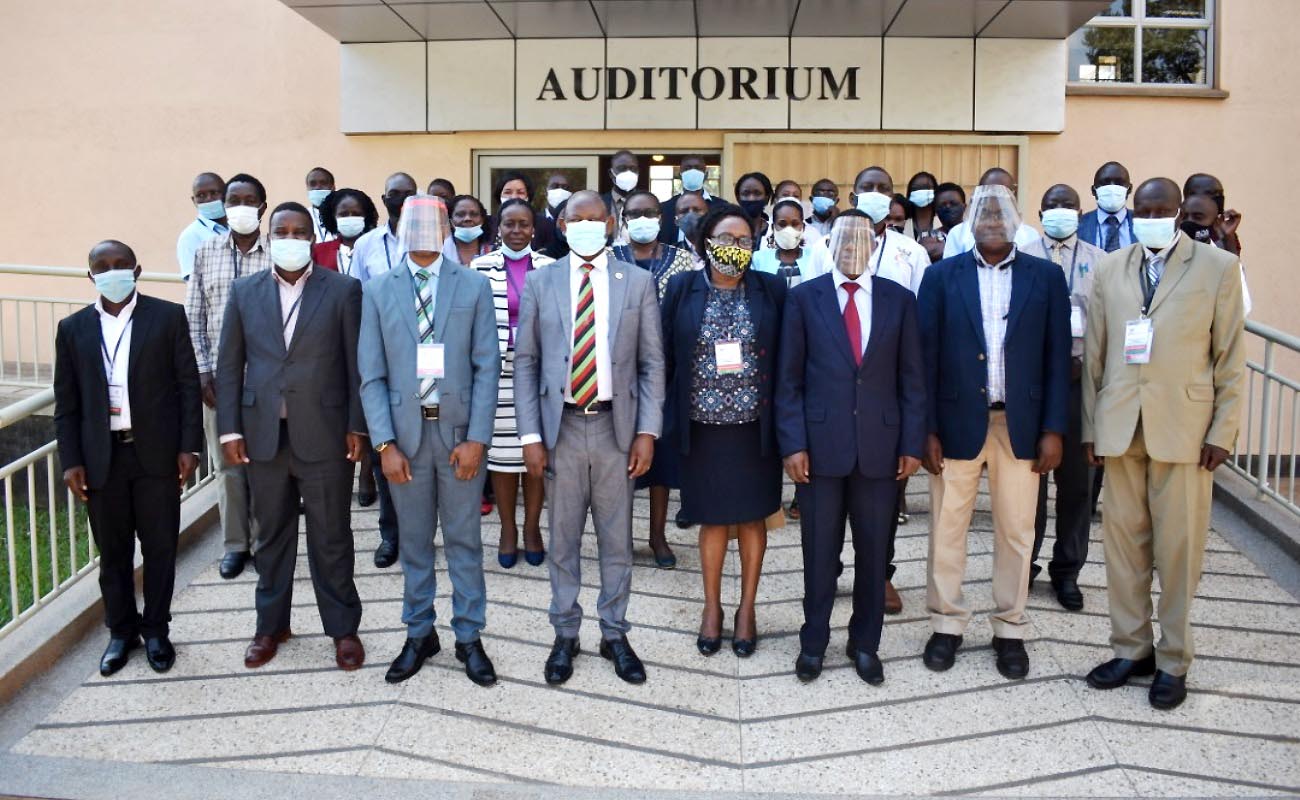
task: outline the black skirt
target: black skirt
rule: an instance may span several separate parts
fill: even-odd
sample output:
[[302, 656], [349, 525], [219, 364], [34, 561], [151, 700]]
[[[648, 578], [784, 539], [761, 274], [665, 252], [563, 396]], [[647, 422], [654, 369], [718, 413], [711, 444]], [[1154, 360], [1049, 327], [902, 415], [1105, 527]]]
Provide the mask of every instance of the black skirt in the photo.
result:
[[661, 437], [655, 440], [651, 469], [636, 480], [634, 488], [638, 490], [661, 485], [670, 489], [680, 489], [680, 481], [678, 465], [679, 458], [677, 438], [673, 436], [667, 438]]
[[758, 422], [732, 425], [714, 425], [690, 422], [690, 452], [679, 457], [679, 474], [683, 514], [696, 524], [727, 525], [763, 520], [781, 507], [782, 469], [780, 456], [761, 454], [761, 434]]

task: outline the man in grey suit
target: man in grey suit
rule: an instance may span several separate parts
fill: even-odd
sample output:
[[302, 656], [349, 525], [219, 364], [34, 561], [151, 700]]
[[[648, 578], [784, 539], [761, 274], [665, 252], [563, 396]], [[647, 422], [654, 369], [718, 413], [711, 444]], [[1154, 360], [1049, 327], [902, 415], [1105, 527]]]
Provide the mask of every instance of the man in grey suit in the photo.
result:
[[300, 501], [305, 505], [307, 554], [323, 631], [335, 640], [337, 666], [347, 671], [361, 668], [365, 652], [357, 635], [362, 607], [353, 579], [354, 553], [350, 516], [352, 474], [366, 440], [356, 360], [363, 290], [356, 279], [310, 267], [314, 233], [312, 215], [297, 202], [277, 206], [270, 220], [270, 252], [275, 268], [241, 278], [233, 282], [222, 328], [216, 374], [218, 434], [227, 464], [246, 464], [259, 536], [257, 553], [256, 633], [244, 656], [247, 668], [260, 667], [275, 657], [279, 645], [289, 637], [294, 576], [297, 557]]
[[572, 251], [569, 256], [529, 274], [522, 296], [515, 352], [515, 409], [528, 474], [545, 477], [549, 504], [551, 604], [550, 619], [557, 635], [544, 671], [546, 682], [559, 685], [571, 677], [582, 615], [579, 604], [581, 540], [590, 509], [598, 542], [601, 589], [598, 602], [602, 640], [599, 654], [613, 662], [619, 678], [631, 683], [645, 682], [645, 669], [628, 642], [626, 614], [632, 569], [631, 517], [633, 480], [650, 469], [654, 440], [661, 432], [665, 374], [657, 296], [651, 272], [611, 258], [605, 249], [614, 223], [598, 193], [584, 191], [571, 195], [559, 224]]
[[479, 638], [486, 619], [486, 594], [482, 560], [480, 499], [486, 474], [482, 464], [493, 430], [500, 366], [493, 295], [487, 277], [440, 256], [448, 227], [446, 207], [438, 197], [418, 194], [405, 200], [397, 232], [405, 256], [400, 266], [370, 280], [365, 289], [359, 359], [365, 414], [389, 485], [403, 539], [398, 553], [405, 579], [402, 618], [409, 636], [385, 676], [393, 684], [415, 676], [427, 659], [441, 650], [435, 623], [435, 526], [440, 519], [452, 592], [455, 653], [472, 682], [486, 687], [496, 682], [496, 674]]

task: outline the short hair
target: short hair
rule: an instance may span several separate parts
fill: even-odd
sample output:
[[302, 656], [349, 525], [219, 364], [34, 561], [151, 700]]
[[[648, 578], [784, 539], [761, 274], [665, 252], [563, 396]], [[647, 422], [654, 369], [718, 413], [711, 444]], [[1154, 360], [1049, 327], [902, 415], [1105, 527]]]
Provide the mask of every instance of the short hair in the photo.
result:
[[999, 166], [995, 166], [987, 169], [981, 176], [979, 180], [979, 185], [984, 185], [985, 181], [994, 175], [1001, 174], [1005, 174], [1009, 179], [1015, 180], [1014, 176], [1005, 168]]
[[787, 185], [791, 185], [801, 190], [802, 192], [802, 186], [798, 181], [791, 179], [784, 179], [776, 184], [775, 191], [779, 191], [783, 187]]
[[389, 175], [385, 180], [384, 184], [385, 194], [387, 191], [387, 184], [397, 178], [404, 178], [409, 181], [418, 191], [418, 185], [413, 177], [408, 172], [399, 171]]
[[758, 181], [764, 189], [766, 199], [773, 198], [774, 192], [772, 184], [768, 176], [761, 172], [748, 172], [739, 177], [734, 186], [734, 196], [739, 200], [740, 191], [740, 187], [747, 181], [752, 179]]
[[890, 178], [891, 184], [893, 181], [892, 174], [882, 166], [876, 165], [872, 165], [860, 170], [855, 177], [853, 183], [853, 187], [856, 187], [862, 178], [867, 172], [874, 171], [880, 171]]
[[1119, 169], [1123, 170], [1126, 175], [1129, 175], [1129, 171], [1124, 165], [1117, 161], [1111, 160], [1113, 161], [1108, 161], [1099, 166], [1095, 172], [1093, 181], [1095, 185], [1101, 173], [1105, 170], [1111, 167], [1118, 167]]
[[722, 220], [733, 217], [741, 218], [749, 227], [752, 238], [754, 230], [754, 222], [740, 206], [730, 203], [717, 205], [707, 213], [698, 230], [695, 243], [696, 252], [702, 254], [706, 252], [706, 244], [713, 231]]
[[963, 204], [967, 202], [967, 197], [963, 187], [956, 183], [952, 182], [944, 182], [937, 186], [935, 192], [936, 198], [941, 194], [948, 192], [955, 192], [961, 197]]
[[775, 219], [776, 214], [782, 207], [793, 207], [799, 212], [801, 219], [804, 212], [803, 205], [801, 201], [795, 198], [787, 197], [777, 201], [773, 207], [772, 212], [773, 219]]
[[516, 208], [523, 208], [527, 210], [535, 226], [536, 222], [537, 211], [529, 202], [519, 198], [511, 198], [500, 205], [497, 214], [497, 219], [500, 220], [506, 211]]
[[625, 197], [624, 202], [624, 209], [635, 198], [641, 196], [648, 196], [654, 200], [657, 205], [662, 205], [657, 195], [650, 191], [645, 189], [637, 189]]
[[378, 213], [377, 208], [371, 199], [362, 191], [350, 188], [336, 189], [328, 195], [319, 208], [321, 224], [324, 229], [334, 235], [338, 235], [336, 211], [339, 204], [345, 199], [350, 198], [355, 199], [362, 208], [364, 220], [364, 230], [368, 231], [378, 226]]
[[1155, 177], [1143, 181], [1134, 192], [1134, 197], [1145, 191], [1150, 191], [1158, 187], [1170, 193], [1171, 197], [1176, 197], [1177, 204], [1181, 206], [1184, 199], [1178, 184], [1171, 179], [1164, 177]]
[[315, 172], [321, 172], [328, 176], [331, 183], [335, 183], [335, 177], [331, 171], [321, 166], [317, 166], [310, 169], [305, 175], [308, 176]]
[[919, 179], [924, 178], [928, 178], [930, 183], [936, 187], [936, 195], [939, 182], [935, 175], [927, 171], [919, 171], [910, 178], [907, 184], [907, 188], [910, 193], [913, 184]]
[[1188, 176], [1184, 183], [1182, 188], [1183, 194], [1188, 194], [1193, 183], [1198, 181], [1207, 180], [1215, 181], [1222, 188], [1222, 181], [1212, 174], [1202, 172], [1198, 172]]
[[[192, 185], [207, 179], [213, 179], [225, 186], [225, 182], [220, 175], [214, 172], [206, 171], [196, 175], [192, 181]], [[115, 241], [113, 240], [105, 240], [108, 241]]]
[[456, 195], [454, 184], [450, 180], [443, 178], [435, 178], [428, 184], [427, 191], [428, 194], [432, 194], [435, 186], [445, 187], [452, 196]]
[[620, 149], [611, 155], [611, 162], [616, 159], [620, 156], [625, 155], [630, 156], [636, 159], [636, 154], [630, 150], [626, 149]]
[[309, 226], [313, 223], [313, 217], [304, 205], [295, 201], [286, 201], [277, 205], [269, 215], [268, 220], [273, 219], [275, 215], [281, 212], [290, 212], [302, 214], [307, 218]]
[[259, 198], [264, 205], [267, 201], [267, 194], [264, 186], [256, 177], [242, 172], [235, 175], [226, 182], [225, 188], [227, 194], [231, 186], [237, 183], [245, 183], [254, 187]]
[[590, 201], [598, 202], [605, 211], [607, 217], [612, 213], [601, 194], [591, 189], [584, 189], [573, 193], [566, 201], [564, 205], [565, 212], [563, 218], [567, 219], [567, 209], [569, 205], [577, 205], [583, 202]]
[[827, 177], [823, 177], [815, 181], [812, 185], [812, 191], [816, 191], [818, 185], [823, 183], [830, 184], [838, 194], [838, 185], [834, 180]]
[[493, 197], [499, 197], [504, 188], [507, 183], [517, 180], [523, 182], [529, 202], [535, 197], [535, 187], [530, 177], [521, 171], [509, 170], [502, 174], [494, 184]]
[[104, 247], [114, 247], [123, 249], [129, 256], [132, 261], [138, 265], [138, 260], [134, 251], [130, 246], [118, 240], [112, 239], [106, 239], [95, 244], [90, 250], [88, 254], [88, 264], [93, 264], [93, 256], [96, 251]]

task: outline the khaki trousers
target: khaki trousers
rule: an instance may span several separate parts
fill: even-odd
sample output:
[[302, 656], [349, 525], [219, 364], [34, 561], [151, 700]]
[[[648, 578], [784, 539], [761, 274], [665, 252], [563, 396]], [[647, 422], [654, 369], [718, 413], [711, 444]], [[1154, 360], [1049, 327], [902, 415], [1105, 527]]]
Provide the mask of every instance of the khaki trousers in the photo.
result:
[[994, 530], [992, 593], [996, 608], [991, 619], [994, 635], [1002, 638], [1023, 639], [1028, 622], [1025, 612], [1033, 542], [1039, 475], [1032, 471], [1032, 461], [1017, 459], [1012, 449], [1003, 411], [991, 411], [985, 445], [974, 460], [945, 459], [944, 471], [930, 480], [932, 518], [929, 548], [927, 604], [934, 632], [962, 635], [972, 616], [962, 592], [967, 554], [967, 535], [982, 473], [987, 466]]
[[1106, 477], [1103, 492], [1103, 537], [1112, 633], [1110, 639], [1116, 657], [1135, 660], [1145, 657], [1153, 651], [1152, 606], [1152, 567], [1160, 573], [1161, 585], [1158, 612], [1162, 635], [1154, 650], [1158, 669], [1175, 676], [1187, 674], [1194, 655], [1189, 610], [1200, 579], [1209, 523], [1213, 480], [1212, 473], [1192, 463], [1169, 463], [1152, 460], [1146, 450], [1140, 423], [1125, 454], [1105, 458]]

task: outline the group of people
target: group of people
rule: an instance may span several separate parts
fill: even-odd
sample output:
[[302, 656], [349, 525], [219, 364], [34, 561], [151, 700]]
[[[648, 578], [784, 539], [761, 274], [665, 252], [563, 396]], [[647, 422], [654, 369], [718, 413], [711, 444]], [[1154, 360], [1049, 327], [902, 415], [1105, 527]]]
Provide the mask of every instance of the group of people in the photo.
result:
[[[316, 607], [342, 670], [364, 664], [349, 500], [358, 464], [362, 506], [381, 502], [376, 566], [402, 565], [406, 638], [385, 679], [406, 681], [441, 649], [435, 625], [435, 531], [440, 528], [451, 588], [455, 655], [477, 685], [497, 681], [482, 639], [487, 605], [481, 527], [487, 478], [502, 522], [497, 564], [511, 570], [519, 557], [517, 499], [523, 493], [525, 562], [549, 568], [554, 643], [543, 669], [548, 684], [567, 682], [580, 652], [582, 536], [590, 515], [598, 549], [600, 653], [628, 683], [645, 682], [647, 672], [628, 640], [634, 490], [650, 488], [650, 544], [657, 567], [676, 565], [665, 535], [670, 489], [681, 492], [680, 526], [698, 525], [704, 600], [696, 649], [712, 657], [723, 643], [722, 567], [731, 538], [738, 539], [742, 586], [729, 637], [736, 656], [751, 656], [760, 641], [756, 607], [770, 518], [781, 516], [783, 472], [795, 485], [804, 565], [804, 618], [795, 675], [810, 682], [822, 672], [845, 535], [853, 537], [853, 589], [846, 652], [863, 681], [880, 684], [883, 614], [901, 609], [891, 563], [906, 479], [923, 466], [931, 475], [925, 666], [951, 668], [973, 614], [965, 597], [967, 538], [982, 474], [987, 474], [993, 515], [992, 649], [997, 670], [1012, 680], [1028, 675], [1026, 600], [1045, 533], [1048, 473], [1057, 482], [1056, 538], [1047, 573], [1061, 606], [1078, 610], [1098, 473], [1105, 463], [1104, 540], [1114, 656], [1087, 676], [1101, 690], [1153, 673], [1150, 704], [1169, 709], [1182, 702], [1193, 653], [1189, 616], [1208, 528], [1212, 475], [1236, 440], [1247, 304], [1235, 213], [1213, 175], [1132, 184], [1122, 164], [1103, 164], [1090, 187], [1098, 209], [1086, 211], [1075, 188], [1055, 184], [1040, 199], [1041, 234], [1022, 219], [1011, 173], [990, 168], [972, 193], [921, 171], [900, 195], [885, 168], [862, 169], [842, 210], [835, 180], [815, 181], [805, 206], [801, 184], [750, 172], [735, 182], [735, 204], [707, 193], [703, 157], [681, 160], [681, 192], [664, 202], [643, 188], [634, 153], [613, 156], [610, 192], [572, 191], [564, 174], [550, 176], [543, 203], [524, 173], [502, 175], [493, 212], [439, 178], [422, 193], [410, 175], [395, 172], [384, 184], [385, 225], [369, 197], [317, 167], [306, 175], [308, 205], [287, 201], [268, 212], [267, 191], [254, 176], [199, 174], [191, 195], [199, 215], [178, 240], [185, 308], [137, 293], [138, 261], [124, 242], [102, 241], [88, 255], [98, 301], [59, 324], [55, 381], [59, 448], [68, 487], [89, 505], [110, 637], [100, 672], [113, 675], [142, 641], [152, 668], [166, 671], [176, 658], [168, 637], [181, 486], [193, 474], [204, 441], [219, 458], [224, 578], [255, 568], [257, 625], [244, 664], [262, 667], [288, 638], [301, 513]], [[144, 613], [136, 610], [131, 564], [137, 534], [145, 560]], [[1151, 628], [1153, 568], [1161, 573], [1159, 643]], [[550, 538], [540, 533], [544, 497]]]

